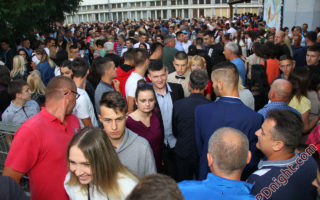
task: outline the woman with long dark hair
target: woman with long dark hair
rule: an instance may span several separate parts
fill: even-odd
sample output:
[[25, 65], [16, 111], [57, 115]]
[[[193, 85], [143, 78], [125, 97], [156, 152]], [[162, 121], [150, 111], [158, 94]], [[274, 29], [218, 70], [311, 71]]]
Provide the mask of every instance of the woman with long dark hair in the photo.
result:
[[307, 93], [310, 79], [309, 78], [309, 72], [307, 68], [305, 67], [298, 67], [293, 70], [290, 74], [288, 79], [291, 83], [293, 89], [292, 90], [293, 96], [289, 104], [292, 108], [294, 108], [300, 112], [304, 125], [304, 133], [307, 134], [316, 124], [319, 120], [320, 119], [320, 115], [316, 116], [315, 118], [310, 121], [309, 118], [311, 107], [311, 102], [307, 97]]

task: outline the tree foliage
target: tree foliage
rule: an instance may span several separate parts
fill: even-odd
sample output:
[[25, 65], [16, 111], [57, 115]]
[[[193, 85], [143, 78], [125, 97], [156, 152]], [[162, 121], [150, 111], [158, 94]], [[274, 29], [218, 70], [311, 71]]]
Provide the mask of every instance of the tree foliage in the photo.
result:
[[54, 30], [56, 22], [63, 22], [65, 17], [64, 13], [72, 13], [77, 11], [79, 5], [82, 0], [0, 0], [0, 38], [5, 39], [9, 39], [13, 40], [23, 35], [27, 36], [32, 34], [35, 29], [41, 32], [48, 33], [52, 32]]

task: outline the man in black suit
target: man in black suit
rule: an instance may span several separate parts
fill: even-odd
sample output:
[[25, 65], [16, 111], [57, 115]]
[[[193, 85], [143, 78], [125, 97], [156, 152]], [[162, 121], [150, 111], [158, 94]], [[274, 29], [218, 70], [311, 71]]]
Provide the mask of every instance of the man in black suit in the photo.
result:
[[152, 82], [155, 93], [156, 94], [157, 102], [156, 106], [160, 109], [161, 114], [161, 118], [164, 135], [164, 149], [163, 154], [164, 168], [164, 172], [168, 175], [175, 179], [176, 177], [176, 171], [174, 149], [176, 143], [176, 139], [173, 134], [172, 127], [172, 123], [173, 103], [177, 100], [184, 98], [184, 92], [182, 87], [180, 84], [172, 83], [167, 82], [168, 73], [168, 69], [163, 64], [161, 60], [150, 60], [148, 71], [148, 77]]
[[198, 175], [198, 169], [199, 157], [197, 153], [196, 143], [195, 139], [194, 130], [194, 111], [196, 106], [204, 104], [212, 103], [213, 102], [205, 98], [204, 93], [207, 87], [208, 83], [208, 77], [206, 72], [202, 70], [196, 70], [191, 73], [189, 81], [189, 86], [191, 93], [189, 97], [176, 101], [173, 106], [173, 133], [177, 140], [176, 145], [174, 150], [176, 155], [177, 177], [177, 181], [179, 182], [183, 180], [191, 180]]

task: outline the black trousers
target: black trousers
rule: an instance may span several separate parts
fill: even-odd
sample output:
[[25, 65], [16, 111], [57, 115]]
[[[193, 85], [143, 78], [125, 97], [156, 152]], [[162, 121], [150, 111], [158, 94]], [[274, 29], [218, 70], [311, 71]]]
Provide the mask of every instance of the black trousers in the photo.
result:
[[168, 147], [170, 146], [164, 145], [162, 153], [163, 167], [161, 171], [161, 173], [162, 173], [169, 176], [175, 180], [177, 180], [177, 169], [175, 159], [175, 155], [174, 148], [172, 148]]
[[179, 182], [185, 180], [192, 180], [197, 179], [198, 175], [199, 167], [199, 162], [195, 161], [188, 160], [177, 155], [176, 154], [175, 160], [176, 158], [177, 174], [177, 179], [175, 179]]

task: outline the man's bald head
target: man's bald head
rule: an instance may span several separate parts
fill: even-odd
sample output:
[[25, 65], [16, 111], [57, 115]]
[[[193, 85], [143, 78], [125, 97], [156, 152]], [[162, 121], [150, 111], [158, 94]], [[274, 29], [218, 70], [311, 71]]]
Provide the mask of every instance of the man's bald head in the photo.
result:
[[238, 71], [236, 67], [233, 63], [229, 62], [222, 62], [214, 66], [214, 70], [212, 72], [211, 77], [213, 82], [216, 81], [222, 81], [224, 84], [225, 88], [229, 90], [232, 89], [237, 89], [239, 79], [239, 75]]
[[53, 78], [52, 78], [48, 84], [46, 90], [46, 101], [51, 100], [59, 100], [63, 97], [64, 93], [63, 92], [64, 89], [68, 89], [74, 91], [78, 90], [73, 80], [64, 76], [57, 76]]
[[292, 88], [292, 84], [288, 81], [284, 79], [277, 79], [272, 83], [269, 94], [269, 98], [271, 101], [272, 102], [288, 102], [291, 98]]
[[217, 169], [226, 173], [231, 173], [235, 171], [242, 171], [246, 165], [248, 160], [249, 144], [248, 138], [241, 131], [231, 128], [226, 127], [216, 130], [210, 138], [208, 145], [208, 151], [211, 155], [213, 159], [213, 166], [209, 166], [215, 169]]
[[280, 30], [281, 31], [278, 31], [275, 35], [275, 44], [283, 44], [285, 37], [285, 33], [284, 32]]

